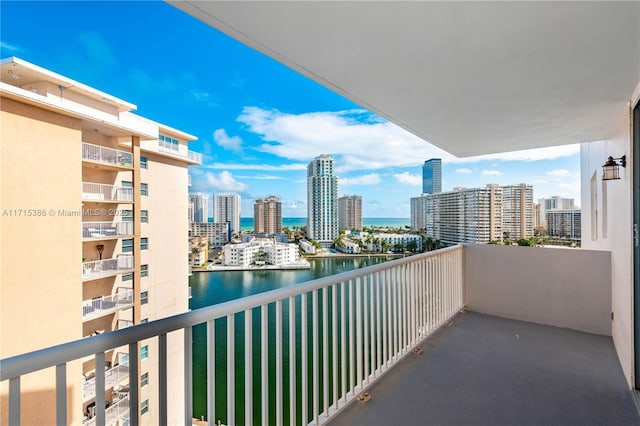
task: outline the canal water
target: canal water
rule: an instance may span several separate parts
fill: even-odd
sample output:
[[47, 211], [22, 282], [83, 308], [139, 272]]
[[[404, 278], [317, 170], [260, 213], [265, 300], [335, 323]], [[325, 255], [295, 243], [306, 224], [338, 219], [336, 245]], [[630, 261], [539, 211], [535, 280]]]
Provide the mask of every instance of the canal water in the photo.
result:
[[[270, 270], [256, 271], [201, 272], [193, 274], [190, 278], [192, 293], [190, 308], [195, 309], [220, 303], [275, 289], [294, 285], [315, 279], [392, 260], [393, 257], [338, 257], [311, 259], [311, 270], [276, 271]], [[206, 327], [202, 325], [194, 327], [193, 334], [193, 418], [207, 417], [206, 386], [207, 369], [206, 350]], [[216, 394], [215, 421], [220, 420], [225, 424], [227, 419], [226, 406], [227, 385], [226, 380], [226, 319], [216, 320], [215, 330], [217, 339], [215, 352], [216, 360]], [[244, 326], [242, 316], [236, 315], [235, 352], [236, 378], [235, 390], [236, 400], [236, 424], [244, 423]], [[259, 353], [260, 337], [259, 310], [255, 309], [252, 315], [253, 319], [252, 338], [254, 351], [253, 364], [254, 375], [259, 375], [260, 361]], [[275, 326], [272, 320], [274, 308], [269, 311], [269, 370], [274, 364], [275, 339], [273, 339]], [[253, 387], [254, 413], [260, 414], [261, 390], [259, 380], [254, 380]], [[275, 389], [269, 385], [269, 406], [275, 406]], [[288, 314], [287, 303], [284, 303], [283, 324], [288, 324]], [[283, 345], [288, 345], [288, 331], [283, 330]], [[283, 350], [285, 367], [288, 372], [288, 359], [287, 352]], [[270, 424], [275, 424], [273, 410], [269, 410]], [[288, 414], [285, 409], [285, 419], [288, 423]], [[298, 337], [296, 347], [301, 343]], [[285, 383], [285, 393], [288, 385]], [[284, 376], [285, 382], [289, 380]]]

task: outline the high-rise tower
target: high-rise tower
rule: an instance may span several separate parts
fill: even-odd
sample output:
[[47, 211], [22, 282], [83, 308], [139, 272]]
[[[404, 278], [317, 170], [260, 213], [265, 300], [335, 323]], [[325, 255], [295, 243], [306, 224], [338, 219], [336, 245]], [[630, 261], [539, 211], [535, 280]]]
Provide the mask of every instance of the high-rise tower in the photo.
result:
[[270, 196], [263, 199], [256, 199], [254, 205], [254, 232], [261, 233], [273, 234], [282, 232], [282, 212], [280, 200], [274, 196]]
[[201, 223], [204, 222], [208, 222], [208, 195], [197, 193], [193, 194], [189, 194], [190, 203], [194, 204], [193, 205], [193, 217], [192, 221]]
[[330, 156], [322, 155], [317, 157], [308, 164], [308, 178], [307, 182], [308, 190], [308, 210], [307, 233], [308, 238], [326, 243], [331, 242], [338, 236], [338, 210], [337, 206], [338, 182], [337, 178], [334, 174], [333, 160]]
[[344, 195], [338, 199], [338, 222], [339, 230], [348, 229], [362, 230], [363, 226], [362, 207], [362, 197], [357, 195]]
[[441, 159], [436, 158], [425, 161], [423, 168], [423, 193], [428, 194], [440, 193], [442, 190], [442, 172]]
[[240, 204], [241, 200], [239, 194], [231, 193], [224, 193], [220, 194], [214, 194], [214, 222], [231, 222], [231, 231], [232, 235], [239, 235], [241, 231], [240, 224]]

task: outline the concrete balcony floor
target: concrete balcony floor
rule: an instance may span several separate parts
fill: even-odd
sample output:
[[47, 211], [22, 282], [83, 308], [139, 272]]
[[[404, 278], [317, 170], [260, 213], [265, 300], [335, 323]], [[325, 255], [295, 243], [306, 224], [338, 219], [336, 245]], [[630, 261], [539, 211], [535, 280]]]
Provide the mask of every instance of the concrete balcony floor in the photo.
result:
[[367, 391], [372, 397], [366, 404], [355, 400], [329, 423], [333, 426], [340, 425], [599, 425], [640, 425], [640, 417], [633, 397], [626, 384], [611, 338], [582, 332], [468, 312], [456, 315], [451, 326], [445, 326], [420, 344], [423, 354], [410, 354]]

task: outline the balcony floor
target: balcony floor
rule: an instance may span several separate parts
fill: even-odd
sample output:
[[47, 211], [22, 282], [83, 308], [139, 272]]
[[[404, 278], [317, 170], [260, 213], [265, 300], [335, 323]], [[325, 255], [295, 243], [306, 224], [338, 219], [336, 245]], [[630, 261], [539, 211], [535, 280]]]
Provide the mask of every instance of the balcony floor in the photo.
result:
[[366, 403], [355, 401], [331, 421], [331, 425], [607, 425], [640, 425], [640, 419], [633, 397], [626, 384], [611, 338], [564, 329], [468, 312], [454, 317], [453, 325], [444, 327], [421, 344], [424, 353], [418, 355], [411, 353], [367, 391], [373, 397]]

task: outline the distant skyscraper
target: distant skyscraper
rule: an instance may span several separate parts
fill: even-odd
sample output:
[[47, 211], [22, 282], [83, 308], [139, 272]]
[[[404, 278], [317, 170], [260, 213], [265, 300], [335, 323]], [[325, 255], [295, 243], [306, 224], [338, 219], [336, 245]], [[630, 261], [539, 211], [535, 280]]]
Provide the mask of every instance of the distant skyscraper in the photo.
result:
[[426, 161], [423, 166], [423, 193], [427, 194], [431, 194], [440, 193], [442, 190], [442, 172], [441, 159], [434, 158]]
[[510, 240], [533, 237], [533, 224], [534, 220], [533, 201], [533, 186], [522, 183], [517, 185], [510, 185], [502, 186], [503, 191], [502, 226], [503, 233], [508, 232]]
[[414, 231], [426, 231], [427, 227], [427, 207], [428, 199], [426, 195], [422, 195], [420, 196], [411, 198], [410, 203], [410, 207], [411, 229]]
[[540, 226], [544, 227], [548, 232], [547, 219], [547, 211], [552, 210], [574, 209], [575, 207], [574, 199], [567, 198], [563, 198], [558, 196], [553, 196], [550, 198], [542, 198], [538, 200], [540, 207]]
[[254, 205], [254, 232], [259, 233], [274, 234], [282, 232], [282, 210], [280, 200], [274, 196], [270, 196], [263, 199], [256, 199]]
[[194, 222], [208, 222], [208, 202], [209, 198], [208, 195], [197, 193], [194, 194], [189, 194], [190, 203], [193, 203], [192, 216], [189, 218]]
[[328, 242], [333, 241], [338, 235], [338, 207], [337, 209], [338, 180], [334, 173], [333, 160], [330, 156], [324, 155], [320, 155], [310, 162], [307, 169], [308, 173], [307, 184], [308, 206], [307, 237], [313, 240]]
[[362, 230], [363, 226], [362, 209], [362, 197], [357, 195], [348, 195], [338, 198], [338, 224], [339, 230], [349, 229]]
[[239, 194], [229, 193], [224, 193], [220, 194], [214, 194], [214, 222], [231, 222], [231, 229], [232, 235], [240, 235], [241, 230], [240, 223], [240, 203], [241, 199]]
[[581, 209], [554, 209], [546, 211], [546, 219], [548, 226], [548, 236], [553, 237], [567, 238], [575, 242], [580, 242], [581, 238]]

